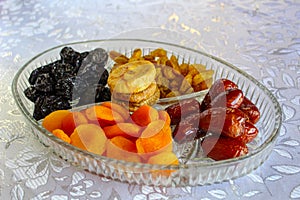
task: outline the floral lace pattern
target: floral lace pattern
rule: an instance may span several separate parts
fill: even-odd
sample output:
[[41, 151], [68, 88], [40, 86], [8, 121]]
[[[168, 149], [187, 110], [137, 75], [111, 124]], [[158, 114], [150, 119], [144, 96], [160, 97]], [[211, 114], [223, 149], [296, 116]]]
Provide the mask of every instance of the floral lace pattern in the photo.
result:
[[[106, 1], [87, 2], [82, 0], [68, 1], [47, 0], [43, 1], [1, 0], [0, 5], [0, 149], [0, 196], [12, 199], [108, 199], [112, 200], [131, 199], [137, 200], [150, 199], [200, 199], [204, 200], [217, 199], [300, 199], [300, 159], [299, 155], [300, 149], [300, 92], [300, 3], [296, 1], [256, 1], [250, 0], [238, 1], [228, 0], [194, 1], [190, 0], [181, 2], [168, 0], [163, 1], [157, 0], [148, 1], [142, 0], [135, 0], [104, 2]], [[29, 127], [15, 105], [11, 92], [11, 80], [18, 69], [32, 57], [44, 50], [57, 45], [75, 41], [107, 38], [128, 37], [152, 39], [166, 41], [202, 50], [219, 57], [241, 68], [256, 78], [272, 92], [281, 104], [283, 113], [283, 122], [280, 134], [273, 152], [264, 164], [250, 174], [224, 183], [195, 187], [169, 188], [126, 184], [100, 177], [78, 169], [56, 156], [34, 138]], [[149, 29], [149, 33], [145, 34], [145, 29]], [[174, 34], [169, 35], [166, 31]]]

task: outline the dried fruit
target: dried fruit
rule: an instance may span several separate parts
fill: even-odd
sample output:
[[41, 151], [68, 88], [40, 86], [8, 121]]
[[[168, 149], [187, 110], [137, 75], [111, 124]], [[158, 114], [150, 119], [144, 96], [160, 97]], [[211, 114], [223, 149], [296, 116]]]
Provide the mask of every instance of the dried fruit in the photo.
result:
[[260, 118], [260, 112], [258, 108], [257, 108], [255, 104], [252, 103], [249, 99], [245, 97], [242, 103], [239, 108], [241, 110], [245, 113], [246, 113], [251, 123], [252, 122], [253, 124], [257, 123]]
[[173, 125], [177, 124], [185, 117], [189, 115], [191, 115], [195, 113], [200, 113], [200, 103], [195, 99], [189, 99], [185, 100], [182, 100], [177, 103], [173, 104], [169, 106], [165, 109], [168, 113], [171, 119], [171, 124]]
[[245, 143], [235, 139], [226, 137], [208, 137], [203, 140], [201, 144], [204, 154], [213, 159], [217, 161], [219, 160], [223, 160], [237, 157], [246, 155], [248, 152], [248, 148]]
[[184, 62], [180, 63], [178, 57], [174, 55], [170, 55], [168, 58], [168, 53], [165, 49], [159, 48], [155, 49], [148, 54], [144, 55], [141, 49], [138, 48], [133, 50], [133, 52], [130, 58], [126, 56], [115, 51], [110, 51], [110, 57], [115, 61], [115, 65], [112, 69], [112, 71], [120, 66], [131, 62], [144, 60], [152, 62], [156, 68], [156, 80], [158, 87], [160, 91], [160, 98], [175, 97], [173, 96], [179, 95], [186, 94], [206, 89], [210, 87], [212, 83], [213, 70], [207, 70], [205, 66], [200, 64], [189, 64]]
[[71, 140], [71, 144], [81, 149], [86, 150], [93, 153], [101, 155], [103, 154], [106, 148], [106, 143], [107, 139], [104, 132], [101, 127], [94, 124], [83, 124], [78, 126], [77, 126], [74, 131], [70, 136]]
[[[24, 94], [30, 101], [34, 102], [34, 110], [33, 117], [37, 120], [42, 119], [53, 111], [57, 110], [70, 109], [71, 107], [71, 101], [82, 97], [79, 104], [83, 102], [93, 103], [105, 100], [110, 100], [110, 93], [109, 89], [105, 87], [108, 76], [108, 72], [104, 67], [108, 58], [108, 55], [105, 50], [100, 48], [87, 52], [80, 53], [74, 50], [70, 47], [64, 47], [60, 52], [60, 59], [37, 68], [32, 71], [28, 79], [30, 86], [24, 90]], [[92, 93], [93, 97], [89, 97]], [[92, 88], [93, 92], [89, 88]]]
[[237, 89], [238, 87], [235, 83], [227, 79], [222, 78], [224, 79], [219, 79], [215, 81], [211, 87], [208, 92], [205, 96], [201, 103], [201, 111], [203, 111], [211, 107], [211, 103], [215, 97], [216, 98], [220, 93], [222, 93], [231, 89]]
[[131, 115], [131, 117], [132, 121], [138, 125], [144, 127], [142, 126], [147, 126], [149, 124], [153, 121], [158, 120], [159, 116], [158, 111], [152, 107], [148, 105], [144, 105], [140, 107]]

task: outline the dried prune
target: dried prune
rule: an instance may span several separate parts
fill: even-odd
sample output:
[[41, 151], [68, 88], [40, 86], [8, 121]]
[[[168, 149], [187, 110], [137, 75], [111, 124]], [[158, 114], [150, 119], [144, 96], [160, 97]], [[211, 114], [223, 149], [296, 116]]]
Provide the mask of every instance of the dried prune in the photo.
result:
[[42, 119], [46, 116], [52, 112], [56, 110], [69, 109], [71, 108], [71, 106], [68, 100], [62, 96], [50, 95], [51, 96], [45, 95], [41, 95], [43, 96], [38, 97], [35, 103], [34, 111], [33, 116], [36, 120], [38, 120]]
[[[30, 86], [24, 90], [24, 94], [30, 101], [35, 102], [33, 117], [37, 120], [41, 119], [51, 112], [58, 109], [70, 109], [70, 102], [81, 97], [80, 102], [87, 102], [92, 103], [92, 102], [110, 99], [110, 92], [108, 88], [103, 88], [106, 84], [108, 76], [108, 71], [104, 68], [108, 58], [107, 52], [103, 48], [98, 48], [89, 52], [84, 52], [80, 53], [69, 47], [64, 47], [60, 52], [60, 59], [35, 69], [31, 73], [28, 80], [30, 84]], [[100, 91], [96, 86], [98, 85], [103, 85]]]
[[80, 75], [86, 73], [96, 73], [97, 75], [102, 74], [103, 70], [104, 67], [108, 59], [108, 55], [106, 51], [100, 47], [89, 52], [89, 54], [84, 58], [78, 71], [78, 75]]
[[56, 95], [61, 96], [65, 96], [68, 100], [72, 100], [72, 93], [74, 85], [74, 77], [69, 77], [65, 78], [58, 80], [55, 86]]
[[107, 84], [107, 80], [109, 75], [109, 72], [105, 69], [102, 74], [99, 80], [98, 84], [105, 85]]
[[33, 70], [30, 75], [28, 80], [31, 85], [34, 85], [39, 75], [43, 73], [47, 73], [51, 74], [52, 72], [52, 70], [54, 66], [55, 65], [61, 61], [55, 61], [55, 62], [45, 65], [44, 65]]
[[43, 95], [44, 93], [37, 90], [36, 90], [34, 86], [29, 86], [31, 87], [26, 88], [24, 92], [25, 95], [30, 101], [35, 102], [39, 96]]
[[111, 99], [111, 93], [109, 88], [107, 87], [102, 86], [104, 85], [98, 85], [96, 89], [95, 102], [99, 102], [110, 101]]
[[54, 80], [52, 76], [48, 73], [43, 73], [38, 75], [34, 85], [36, 90], [47, 93], [48, 92], [53, 92], [54, 88]]
[[79, 52], [74, 51], [71, 47], [64, 47], [60, 52], [61, 59], [63, 63], [68, 63], [74, 65], [75, 65], [75, 64], [79, 59], [80, 61], [81, 56]]

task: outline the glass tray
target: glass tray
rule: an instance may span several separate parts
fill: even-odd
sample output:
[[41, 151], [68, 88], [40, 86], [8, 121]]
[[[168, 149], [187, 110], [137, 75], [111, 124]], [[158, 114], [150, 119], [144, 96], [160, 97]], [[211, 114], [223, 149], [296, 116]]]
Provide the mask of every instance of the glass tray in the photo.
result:
[[[54, 153], [72, 164], [95, 174], [112, 179], [128, 183], [141, 184], [160, 186], [190, 186], [210, 184], [224, 181], [236, 178], [251, 172], [262, 164], [268, 157], [275, 143], [281, 124], [281, 110], [279, 104], [270, 91], [255, 79], [236, 67], [220, 59], [202, 52], [185, 47], [162, 42], [133, 39], [111, 39], [109, 40], [97, 40], [78, 42], [61, 45], [47, 50], [37, 55], [24, 65], [18, 72], [13, 80], [12, 89], [14, 98], [18, 106], [32, 130], [42, 144], [52, 149]], [[40, 122], [35, 120], [32, 115], [34, 106], [33, 103], [26, 98], [23, 92], [29, 85], [28, 78], [32, 70], [40, 66], [58, 58], [60, 50], [66, 46], [71, 47], [78, 52], [89, 51], [99, 47], [106, 49], [108, 51], [113, 50], [123, 53], [127, 53], [136, 48], [141, 48], [147, 51], [158, 48], [162, 48], [177, 56], [180, 61], [187, 61], [202, 64], [215, 71], [213, 79], [226, 78], [235, 82], [248, 98], [258, 107], [261, 112], [261, 117], [256, 126], [259, 130], [258, 136], [248, 146], [250, 151], [247, 155], [237, 158], [220, 161], [214, 161], [205, 158], [199, 157], [199, 142], [198, 140], [180, 145], [174, 143], [175, 152], [180, 159], [180, 164], [167, 166], [127, 162], [93, 154], [79, 149], [58, 139], [42, 127]], [[164, 100], [157, 103], [165, 105], [177, 99], [181, 99], [194, 97], [201, 101], [207, 91], [202, 91], [179, 97]], [[166, 176], [162, 173], [151, 173], [158, 170], [172, 170], [171, 176]], [[109, 60], [108, 65], [113, 63]]]

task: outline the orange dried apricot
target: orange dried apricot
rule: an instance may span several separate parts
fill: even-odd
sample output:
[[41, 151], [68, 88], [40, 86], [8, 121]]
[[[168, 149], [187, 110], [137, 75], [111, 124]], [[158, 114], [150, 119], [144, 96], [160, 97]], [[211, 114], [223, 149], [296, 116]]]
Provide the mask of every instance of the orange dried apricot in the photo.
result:
[[112, 158], [128, 161], [133, 162], [140, 162], [142, 161], [140, 156], [136, 153], [137, 151], [135, 143], [128, 139], [122, 136], [117, 136], [113, 138], [109, 140], [108, 139], [107, 145], [106, 156]]
[[140, 126], [146, 126], [153, 121], [157, 120], [159, 118], [158, 111], [152, 107], [148, 105], [144, 105], [140, 107], [135, 111], [133, 113], [131, 116], [131, 118], [133, 121], [135, 123]]
[[105, 151], [106, 147], [106, 143], [107, 139], [104, 132], [101, 127], [94, 124], [82, 124], [75, 128], [74, 132], [70, 135], [71, 140], [71, 144], [77, 147], [90, 152], [101, 155]]
[[70, 138], [63, 130], [59, 129], [55, 129], [52, 131], [53, 135], [54, 135], [64, 141], [68, 143], [71, 143], [71, 139]]
[[122, 136], [129, 139], [136, 138], [140, 136], [140, 133], [141, 127], [135, 124], [131, 123], [118, 123], [116, 124], [111, 126], [107, 126], [103, 128], [104, 131], [107, 137], [108, 138], [112, 138], [116, 136]]
[[121, 115], [125, 121], [130, 117], [130, 115], [129, 110], [124, 107], [121, 105], [116, 103], [110, 102], [103, 102], [101, 105], [105, 107], [107, 107], [111, 109], [113, 113], [115, 112]]
[[46, 129], [51, 132], [55, 129], [61, 129], [62, 124], [62, 120], [70, 113], [72, 112], [68, 110], [57, 110], [53, 112], [52, 112], [44, 118], [43, 123], [42, 121], [42, 126]]
[[110, 108], [100, 105], [95, 105], [85, 110], [85, 113], [88, 119], [93, 122], [98, 121], [98, 122], [102, 128], [103, 127], [116, 124], [118, 122], [123, 122], [125, 121], [123, 117], [118, 113], [117, 112], [113, 112]]
[[163, 120], [167, 123], [166, 124], [170, 126], [171, 122], [170, 116], [169, 115], [167, 111], [163, 110], [159, 110], [158, 112], [159, 116], [159, 119]]
[[62, 119], [62, 124], [61, 129], [69, 136], [73, 133], [74, 129], [81, 124], [87, 124], [88, 122], [88, 121], [84, 114], [80, 112], [74, 111], [76, 112], [71, 112]]
[[[178, 165], [179, 163], [179, 161], [176, 155], [172, 152], [162, 152], [156, 155], [152, 156], [149, 158], [147, 163], [151, 164], [166, 165], [166, 166], [171, 165]], [[151, 172], [152, 176], [170, 176], [172, 172], [176, 171], [174, 170], [152, 170]]]
[[172, 144], [172, 139], [171, 130], [170, 126], [165, 123], [165, 121], [161, 120], [157, 120], [152, 122], [145, 128], [141, 134], [140, 138], [137, 139], [136, 142], [138, 153], [149, 153], [158, 152]]

